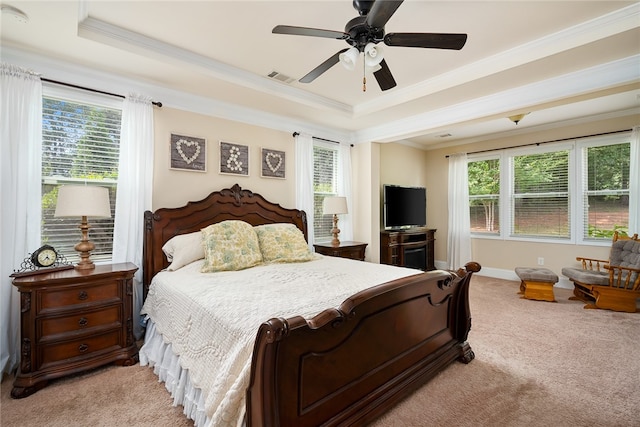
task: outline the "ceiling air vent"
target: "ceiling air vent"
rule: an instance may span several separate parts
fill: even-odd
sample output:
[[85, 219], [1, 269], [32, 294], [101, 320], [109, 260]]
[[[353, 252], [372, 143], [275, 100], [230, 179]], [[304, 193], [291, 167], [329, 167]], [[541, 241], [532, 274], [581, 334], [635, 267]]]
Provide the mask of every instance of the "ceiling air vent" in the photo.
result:
[[273, 71], [266, 76], [270, 78], [277, 80], [281, 82], [289, 84], [295, 80], [295, 78], [285, 75], [276, 71]]

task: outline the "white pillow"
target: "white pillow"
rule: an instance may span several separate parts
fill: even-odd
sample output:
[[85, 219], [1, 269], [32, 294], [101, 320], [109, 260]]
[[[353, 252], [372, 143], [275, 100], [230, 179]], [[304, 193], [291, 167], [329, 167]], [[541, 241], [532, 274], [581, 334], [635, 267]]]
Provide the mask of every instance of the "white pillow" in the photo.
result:
[[171, 263], [166, 269], [170, 271], [174, 271], [188, 264], [197, 260], [204, 259], [205, 257], [202, 241], [202, 233], [198, 231], [192, 233], [184, 234], [175, 236], [165, 243], [162, 249], [166, 256], [168, 261]]

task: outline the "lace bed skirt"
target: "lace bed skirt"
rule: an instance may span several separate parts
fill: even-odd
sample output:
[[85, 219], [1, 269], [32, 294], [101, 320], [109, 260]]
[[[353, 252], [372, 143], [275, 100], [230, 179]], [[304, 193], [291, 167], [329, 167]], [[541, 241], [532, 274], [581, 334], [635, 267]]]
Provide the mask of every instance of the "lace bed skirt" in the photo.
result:
[[157, 332], [155, 325], [149, 318], [147, 322], [144, 344], [139, 351], [140, 366], [151, 366], [161, 382], [163, 382], [173, 398], [173, 406], [182, 405], [184, 414], [194, 421], [194, 427], [210, 427], [211, 423], [205, 412], [205, 404], [202, 392], [191, 383], [188, 370], [182, 369], [180, 362], [180, 357], [173, 353], [171, 344], [165, 343], [161, 334]]

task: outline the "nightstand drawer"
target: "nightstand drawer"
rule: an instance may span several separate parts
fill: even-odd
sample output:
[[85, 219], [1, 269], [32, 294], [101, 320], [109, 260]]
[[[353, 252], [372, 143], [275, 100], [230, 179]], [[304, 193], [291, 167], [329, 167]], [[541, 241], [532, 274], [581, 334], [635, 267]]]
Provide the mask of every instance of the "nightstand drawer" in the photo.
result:
[[100, 326], [109, 325], [117, 328], [120, 324], [120, 319], [122, 318], [121, 305], [115, 305], [103, 309], [91, 312], [79, 314], [74, 314], [62, 317], [54, 317], [44, 318], [39, 321], [40, 325], [40, 332], [39, 336], [44, 340], [48, 339], [53, 335], [76, 331], [79, 331]]
[[64, 288], [59, 290], [53, 289], [49, 289], [40, 293], [40, 313], [55, 309], [81, 304], [86, 304], [96, 302], [119, 301], [121, 297], [120, 293], [121, 285], [116, 281], [112, 281], [105, 282], [90, 286], [76, 286]]
[[364, 261], [365, 257], [365, 252], [367, 244], [365, 243], [349, 241], [344, 241], [335, 246], [330, 243], [322, 243], [314, 244], [315, 251], [320, 254], [328, 256], [339, 257]]
[[90, 357], [91, 354], [111, 348], [116, 348], [124, 346], [120, 339], [122, 333], [118, 330], [114, 330], [103, 334], [79, 338], [74, 340], [55, 344], [39, 346], [42, 353], [40, 359], [42, 363], [35, 369], [43, 369], [48, 365], [70, 359], [81, 357]]
[[364, 258], [363, 250], [359, 248], [341, 248], [340, 250], [330, 251], [331, 255], [330, 256], [346, 258], [357, 260]]

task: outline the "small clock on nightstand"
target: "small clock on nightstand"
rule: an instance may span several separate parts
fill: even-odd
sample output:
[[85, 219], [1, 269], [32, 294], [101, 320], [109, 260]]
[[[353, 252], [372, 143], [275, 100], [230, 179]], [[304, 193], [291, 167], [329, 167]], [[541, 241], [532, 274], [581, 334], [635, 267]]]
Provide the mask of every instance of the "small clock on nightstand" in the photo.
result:
[[53, 246], [45, 244], [26, 257], [22, 262], [19, 269], [14, 271], [11, 277], [19, 277], [45, 273], [73, 268], [73, 265], [67, 261], [65, 257], [56, 250]]

